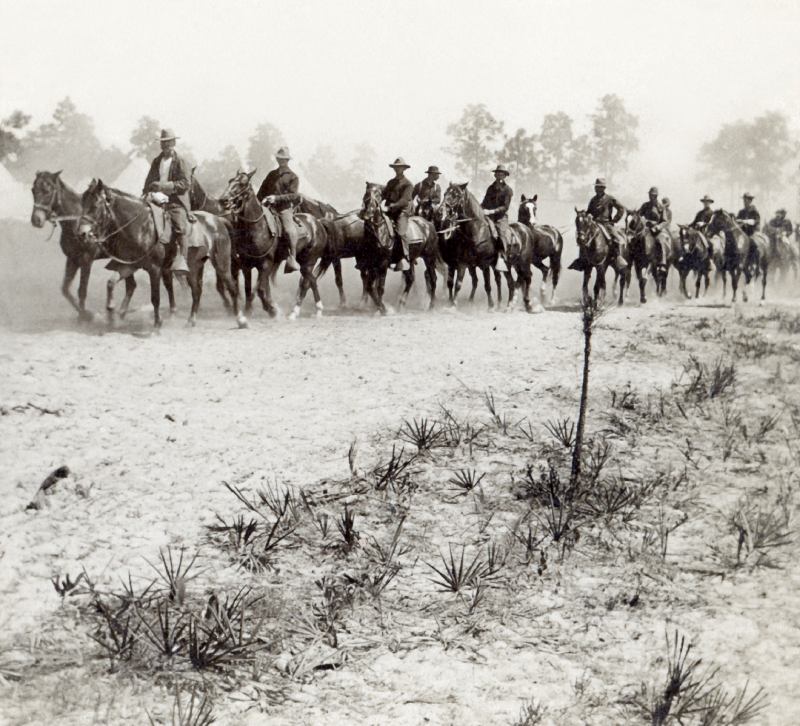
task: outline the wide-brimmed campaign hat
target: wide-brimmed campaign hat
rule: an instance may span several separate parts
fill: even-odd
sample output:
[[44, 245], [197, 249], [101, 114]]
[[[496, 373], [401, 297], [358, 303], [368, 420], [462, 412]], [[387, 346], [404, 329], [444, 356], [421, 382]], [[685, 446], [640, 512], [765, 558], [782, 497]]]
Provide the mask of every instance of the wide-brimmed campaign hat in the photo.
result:
[[658, 191], [657, 187], [654, 186], [649, 189], [649, 195], [655, 195], [657, 196], [659, 192]]
[[706, 194], [699, 200], [703, 203], [707, 203], [712, 204], [714, 203], [714, 199], [710, 198], [708, 194]]
[[755, 197], [751, 194], [747, 192], [746, 191], [743, 195], [743, 199], [748, 199], [753, 200], [754, 198]]
[[291, 159], [291, 156], [288, 147], [282, 145], [277, 151], [275, 155], [275, 159]]
[[432, 165], [426, 170], [426, 174], [441, 174], [440, 170], [439, 170], [438, 166]]
[[594, 186], [599, 187], [603, 187], [604, 189], [607, 185], [605, 179], [601, 177], [598, 177], [595, 181]]
[[167, 128], [161, 130], [159, 139], [161, 142], [168, 141], [172, 141], [178, 138], [172, 130]]
[[493, 169], [492, 173], [499, 173], [497, 172], [503, 173], [508, 176], [510, 172], [505, 165], [501, 164], [498, 164], [494, 170]]
[[405, 169], [410, 168], [410, 165], [406, 163], [403, 157], [397, 157], [393, 163], [388, 165], [392, 168], [403, 168]]

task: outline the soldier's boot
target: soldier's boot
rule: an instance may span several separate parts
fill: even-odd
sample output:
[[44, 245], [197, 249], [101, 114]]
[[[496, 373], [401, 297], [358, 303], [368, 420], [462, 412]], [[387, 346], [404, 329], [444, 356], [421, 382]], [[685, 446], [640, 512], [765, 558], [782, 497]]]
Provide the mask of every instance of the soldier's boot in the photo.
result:
[[508, 272], [508, 268], [504, 243], [502, 237], [498, 236], [495, 240], [495, 245], [498, 257], [494, 266], [497, 271], [502, 272]]
[[410, 256], [408, 243], [402, 236], [400, 238], [403, 257], [394, 265], [394, 271], [406, 271], [411, 269], [409, 262]]
[[628, 264], [622, 255], [618, 241], [612, 238], [610, 245], [611, 259], [616, 260], [616, 269], [619, 271], [623, 270], [628, 267]]
[[176, 255], [171, 266], [171, 272], [178, 274], [188, 274], [189, 270], [186, 257], [187, 258], [188, 252], [185, 235], [177, 234], [175, 240], [177, 247]]
[[[286, 260], [284, 268], [284, 273], [289, 273], [300, 270], [300, 267], [296, 259], [297, 251], [297, 233], [294, 228], [286, 229], [286, 234], [289, 247], [289, 254]], [[292, 220], [292, 225], [296, 224]]]

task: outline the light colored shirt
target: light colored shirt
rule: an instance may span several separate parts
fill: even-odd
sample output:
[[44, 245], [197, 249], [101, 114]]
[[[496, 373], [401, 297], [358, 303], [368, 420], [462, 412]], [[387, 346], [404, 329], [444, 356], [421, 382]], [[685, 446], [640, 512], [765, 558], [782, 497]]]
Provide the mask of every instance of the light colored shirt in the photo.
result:
[[172, 164], [173, 159], [171, 156], [163, 158], [160, 162], [159, 169], [159, 179], [160, 183], [165, 183], [169, 181], [169, 174]]

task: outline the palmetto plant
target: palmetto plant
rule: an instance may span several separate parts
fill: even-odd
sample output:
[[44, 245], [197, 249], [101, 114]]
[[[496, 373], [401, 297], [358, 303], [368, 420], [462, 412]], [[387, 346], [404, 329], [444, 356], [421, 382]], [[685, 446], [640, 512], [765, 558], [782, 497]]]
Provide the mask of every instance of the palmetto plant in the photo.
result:
[[480, 578], [485, 566], [478, 553], [470, 562], [465, 562], [465, 546], [462, 545], [460, 555], [455, 555], [452, 544], [449, 547], [449, 553], [447, 557], [440, 553], [440, 557], [442, 562], [441, 567], [429, 563], [425, 564], [436, 573], [436, 577], [430, 578], [440, 589], [455, 593], [459, 592], [463, 589], [472, 585]]

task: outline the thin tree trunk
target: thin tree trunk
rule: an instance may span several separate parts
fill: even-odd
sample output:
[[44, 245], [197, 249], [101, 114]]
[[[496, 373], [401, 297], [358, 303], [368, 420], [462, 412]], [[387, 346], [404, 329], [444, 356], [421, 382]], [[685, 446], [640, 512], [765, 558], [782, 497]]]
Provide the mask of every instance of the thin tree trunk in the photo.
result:
[[588, 405], [589, 371], [590, 367], [591, 343], [592, 330], [595, 313], [592, 307], [593, 302], [584, 303], [583, 313], [584, 354], [583, 361], [583, 370], [579, 411], [575, 439], [573, 449], [570, 484], [574, 487], [577, 483], [581, 473], [581, 463], [586, 414]]

